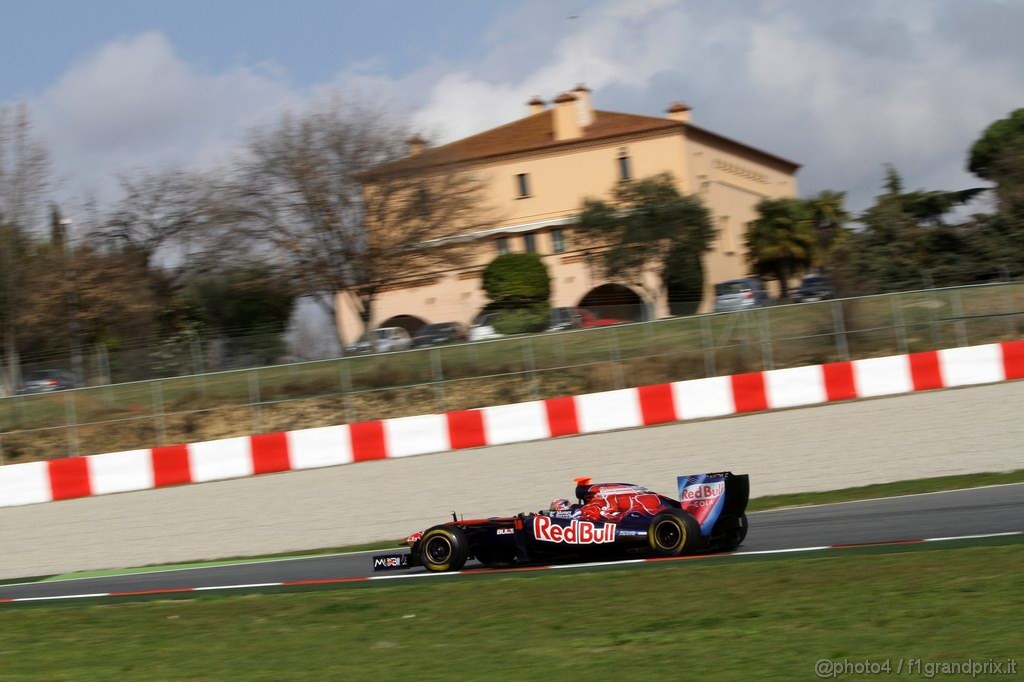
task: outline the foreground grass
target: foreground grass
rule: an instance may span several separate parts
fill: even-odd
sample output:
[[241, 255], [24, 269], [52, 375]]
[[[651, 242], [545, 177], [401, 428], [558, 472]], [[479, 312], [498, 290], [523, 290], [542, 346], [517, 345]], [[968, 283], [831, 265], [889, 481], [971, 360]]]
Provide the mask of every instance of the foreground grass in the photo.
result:
[[944, 491], [993, 485], [1024, 482], [1024, 468], [1010, 472], [996, 472], [937, 477], [855, 487], [829, 491], [766, 496], [751, 499], [747, 511], [760, 511], [783, 507], [813, 505], [852, 501], [875, 499], [885, 497]]
[[860, 660], [911, 657], [934, 661], [1005, 659], [1020, 654], [1020, 631], [1024, 623], [1024, 543], [1003, 546], [929, 550], [887, 555], [844, 555], [716, 565], [680, 562], [567, 574], [552, 572], [301, 593], [255, 595], [101, 605], [0, 609], [0, 678], [68, 680], [149, 679], [578, 679], [620, 668], [633, 680], [668, 674], [673, 678], [814, 679], [813, 666], [821, 658]]

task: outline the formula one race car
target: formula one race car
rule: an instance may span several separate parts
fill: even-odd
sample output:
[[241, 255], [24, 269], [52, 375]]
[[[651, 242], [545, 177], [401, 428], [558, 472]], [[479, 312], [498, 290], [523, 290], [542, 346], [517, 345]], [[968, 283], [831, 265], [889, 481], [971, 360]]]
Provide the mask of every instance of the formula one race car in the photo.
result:
[[621, 483], [592, 484], [590, 478], [575, 478], [577, 503], [556, 499], [546, 511], [485, 519], [461, 520], [453, 513], [453, 520], [413, 534], [407, 540], [411, 553], [375, 555], [373, 559], [374, 571], [421, 566], [435, 572], [460, 570], [471, 557], [486, 566], [509, 566], [540, 562], [585, 560], [636, 555], [674, 556], [704, 552], [734, 550], [744, 541], [747, 531], [746, 508], [749, 496], [749, 476], [722, 472], [678, 477], [678, 500], [655, 492], [641, 486]]

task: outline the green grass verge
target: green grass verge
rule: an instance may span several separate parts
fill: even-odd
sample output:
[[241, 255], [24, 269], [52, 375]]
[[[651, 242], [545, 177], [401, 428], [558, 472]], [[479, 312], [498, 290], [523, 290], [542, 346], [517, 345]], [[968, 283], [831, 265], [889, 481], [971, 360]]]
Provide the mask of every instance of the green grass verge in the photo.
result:
[[885, 497], [943, 491], [992, 485], [1024, 482], [1024, 469], [1008, 472], [998, 472], [949, 476], [910, 480], [848, 488], [830, 491], [767, 496], [751, 499], [747, 511], [760, 511], [784, 507], [826, 504], [830, 503], [873, 499]]
[[546, 572], [472, 580], [442, 580], [319, 592], [203, 597], [187, 601], [157, 601], [85, 606], [0, 609], [0, 674], [5, 680], [212, 679], [574, 679], [620, 669], [627, 678], [812, 679], [818, 659], [880, 660], [913, 657], [927, 662], [1005, 659], [1019, 654], [1024, 598], [1020, 569], [1024, 556], [1024, 544], [871, 555], [856, 554], [733, 564], [682, 562], [574, 573]]

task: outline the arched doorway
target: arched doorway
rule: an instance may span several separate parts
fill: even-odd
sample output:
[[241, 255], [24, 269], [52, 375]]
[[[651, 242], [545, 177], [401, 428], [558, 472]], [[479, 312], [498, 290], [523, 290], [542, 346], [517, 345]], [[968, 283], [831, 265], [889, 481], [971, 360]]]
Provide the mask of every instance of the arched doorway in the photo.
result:
[[404, 329], [409, 333], [410, 337], [415, 335], [427, 322], [421, 318], [411, 315], [402, 314], [390, 317], [379, 324], [378, 327], [399, 327]]
[[578, 307], [588, 310], [597, 317], [630, 321], [642, 321], [646, 319], [646, 306], [641, 296], [629, 287], [619, 284], [609, 283], [593, 288], [580, 300]]

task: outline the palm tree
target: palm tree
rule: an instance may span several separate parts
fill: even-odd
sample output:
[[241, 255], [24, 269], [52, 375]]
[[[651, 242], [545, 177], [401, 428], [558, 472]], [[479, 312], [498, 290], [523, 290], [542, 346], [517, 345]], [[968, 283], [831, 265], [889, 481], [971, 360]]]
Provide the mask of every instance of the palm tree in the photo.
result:
[[789, 279], [803, 273], [814, 263], [817, 256], [817, 241], [808, 208], [802, 200], [791, 198], [778, 199], [764, 199], [756, 206], [760, 217], [752, 222], [745, 236], [746, 256], [754, 272], [760, 276], [774, 276], [780, 281], [781, 299], [789, 299]]
[[844, 224], [853, 218], [844, 206], [845, 192], [826, 190], [804, 201], [809, 214], [809, 219], [817, 236], [818, 256], [823, 258], [843, 232]]

